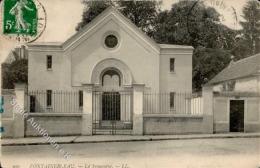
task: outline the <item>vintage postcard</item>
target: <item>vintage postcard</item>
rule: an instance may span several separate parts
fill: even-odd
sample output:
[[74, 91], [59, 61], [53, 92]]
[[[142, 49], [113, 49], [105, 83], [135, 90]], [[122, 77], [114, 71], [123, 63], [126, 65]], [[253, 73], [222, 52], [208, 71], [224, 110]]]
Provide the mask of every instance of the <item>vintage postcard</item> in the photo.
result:
[[232, 168], [260, 168], [260, 2], [255, 0], [81, 0], [0, 0], [0, 125], [1, 143], [0, 168]]

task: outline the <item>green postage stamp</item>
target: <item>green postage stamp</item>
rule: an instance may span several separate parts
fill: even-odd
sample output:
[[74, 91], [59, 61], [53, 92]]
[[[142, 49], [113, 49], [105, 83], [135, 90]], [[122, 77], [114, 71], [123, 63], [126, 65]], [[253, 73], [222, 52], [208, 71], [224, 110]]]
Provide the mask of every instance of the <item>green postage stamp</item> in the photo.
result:
[[15, 37], [16, 40], [20, 42], [30, 42], [36, 40], [41, 34], [45, 28], [46, 20], [46, 14], [44, 9], [42, 5], [36, 0], [4, 0], [3, 3], [2, 24], [3, 34], [9, 36], [7, 37], [11, 38]]
[[3, 28], [4, 34], [21, 34], [32, 35], [32, 36], [37, 34], [37, 17], [38, 17], [37, 13], [37, 9], [33, 0], [5, 0], [4, 3], [4, 30]]

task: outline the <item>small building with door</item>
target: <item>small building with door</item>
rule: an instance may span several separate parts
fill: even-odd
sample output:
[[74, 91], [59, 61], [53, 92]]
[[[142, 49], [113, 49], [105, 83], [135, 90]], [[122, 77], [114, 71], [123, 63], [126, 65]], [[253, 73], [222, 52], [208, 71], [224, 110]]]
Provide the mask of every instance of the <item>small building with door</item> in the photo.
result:
[[214, 122], [214, 132], [260, 132], [260, 54], [256, 54], [247, 58], [245, 58], [235, 62], [231, 60], [230, 64], [211, 80], [206, 86], [213, 86], [214, 96], [213, 110]]

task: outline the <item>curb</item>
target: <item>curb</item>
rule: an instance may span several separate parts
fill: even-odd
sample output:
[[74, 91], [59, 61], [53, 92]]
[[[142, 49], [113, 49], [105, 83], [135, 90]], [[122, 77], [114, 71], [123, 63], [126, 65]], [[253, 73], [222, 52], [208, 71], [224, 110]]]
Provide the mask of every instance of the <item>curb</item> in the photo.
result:
[[[165, 138], [151, 138], [135, 139], [130, 139], [114, 140], [107, 140], [91, 141], [74, 141], [71, 143], [98, 143], [115, 142], [129, 142], [146, 141], [159, 141], [176, 140], [184, 140], [201, 139], [215, 139], [230, 138], [260, 138], [260, 135], [250, 135], [248, 136], [221, 136], [211, 137], [213, 136], [205, 137], [181, 137]], [[62, 143], [65, 144], [70, 144], [68, 143]]]
[[[184, 137], [186, 136], [178, 137], [147, 137], [123, 139], [118, 139], [100, 140], [101, 139], [93, 140], [76, 140], [81, 137], [78, 137], [73, 140], [67, 141], [57, 141], [57, 144], [68, 144], [87, 143], [98, 143], [125, 142], [129, 142], [148, 141], [157, 141], [176, 140], [183, 140], [202, 139], [213, 139], [232, 138], [260, 138], [260, 134], [256, 134], [252, 135], [248, 134], [250, 135], [229, 135], [205, 136], [195, 136], [189, 137], [191, 136]], [[10, 143], [6, 142], [2, 143], [2, 146], [16, 146], [35, 145], [46, 145], [50, 144], [46, 141], [42, 142], [16, 142]]]

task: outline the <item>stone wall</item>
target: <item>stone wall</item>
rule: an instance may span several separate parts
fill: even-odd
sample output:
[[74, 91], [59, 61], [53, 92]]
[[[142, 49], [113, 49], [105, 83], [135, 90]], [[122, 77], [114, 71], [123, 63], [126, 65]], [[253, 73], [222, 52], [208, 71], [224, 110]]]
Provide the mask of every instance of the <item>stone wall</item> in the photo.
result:
[[220, 97], [215, 97], [214, 100], [214, 108], [213, 106], [214, 112], [214, 132], [218, 133], [222, 133], [229, 132], [230, 120], [230, 100], [244, 100], [244, 132], [260, 132], [260, 112], [259, 108], [260, 104], [259, 103], [260, 97], [226, 97], [222, 96]]
[[13, 131], [14, 133], [13, 127], [14, 117], [13, 112], [13, 108], [10, 102], [11, 100], [14, 96], [14, 91], [12, 90], [2, 90], [2, 94], [4, 102], [4, 103], [3, 107], [4, 111], [1, 115], [1, 126], [4, 127], [4, 132], [0, 135], [4, 138], [8, 138], [13, 137]]
[[204, 133], [206, 128], [204, 123], [203, 116], [189, 116], [163, 117], [157, 116], [155, 117], [144, 117], [144, 134], [151, 135], [160, 135], [179, 134], [199, 133]]
[[14, 136], [14, 132], [13, 121], [15, 120], [11, 119], [6, 119], [2, 118], [1, 124], [3, 124], [0, 126], [4, 127], [4, 131], [1, 135], [2, 138], [12, 138]]
[[[73, 114], [68, 115], [64, 114], [33, 114], [29, 116], [29, 119], [33, 117], [33, 121], [38, 124], [40, 124], [41, 128], [45, 129], [49, 136], [61, 136], [80, 135], [81, 133], [81, 126], [82, 116]], [[28, 118], [25, 125], [25, 136], [40, 136], [38, 132], [32, 127], [31, 120], [28, 121]]]

